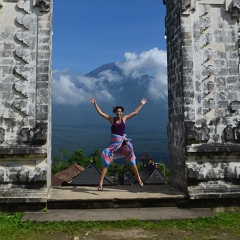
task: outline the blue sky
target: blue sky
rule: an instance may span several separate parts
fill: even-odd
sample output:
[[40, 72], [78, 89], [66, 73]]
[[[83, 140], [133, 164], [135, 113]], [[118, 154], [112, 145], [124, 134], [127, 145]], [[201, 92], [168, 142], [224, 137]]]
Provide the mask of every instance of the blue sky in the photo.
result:
[[[53, 19], [53, 69], [73, 69], [85, 74], [104, 64], [117, 61], [125, 61], [133, 53], [138, 59], [140, 54], [151, 51], [151, 49], [166, 50], [166, 41], [164, 37], [165, 29], [164, 23], [165, 19], [165, 7], [162, 0], [54, 0]], [[125, 53], [132, 53], [127, 55]]]

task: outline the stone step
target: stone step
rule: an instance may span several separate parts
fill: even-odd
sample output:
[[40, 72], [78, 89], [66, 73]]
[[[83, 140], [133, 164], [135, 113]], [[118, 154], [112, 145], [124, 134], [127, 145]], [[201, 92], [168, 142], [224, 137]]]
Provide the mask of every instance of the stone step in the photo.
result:
[[202, 217], [215, 217], [214, 213], [211, 209], [205, 208], [196, 208], [192, 209], [188, 208], [166, 207], [160, 208], [132, 208], [110, 209], [93, 209], [71, 210], [49, 210], [46, 212], [27, 212], [25, 216], [23, 217], [23, 221], [29, 220], [34, 221], [42, 222], [43, 221], [57, 222], [66, 221], [115, 221], [135, 219], [144, 221], [151, 220], [157, 221], [158, 220], [167, 220], [190, 219], [194, 219]]
[[183, 201], [186, 201], [187, 197], [176, 189], [169, 185], [145, 185], [144, 187], [127, 185], [123, 186], [106, 186], [103, 191], [98, 191], [96, 186], [63, 187], [51, 188], [47, 203], [47, 209], [95, 209], [118, 208], [133, 208], [160, 207], [172, 207], [177, 206], [177, 204]]

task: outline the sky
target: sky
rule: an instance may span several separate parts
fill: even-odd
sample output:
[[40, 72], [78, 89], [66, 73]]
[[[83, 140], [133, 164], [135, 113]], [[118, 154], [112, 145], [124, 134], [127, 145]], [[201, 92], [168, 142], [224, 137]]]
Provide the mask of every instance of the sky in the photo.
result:
[[[75, 101], [79, 104], [83, 103], [89, 95], [94, 95], [100, 89], [94, 88], [94, 84], [102, 79], [89, 79], [83, 75], [105, 64], [116, 61], [121, 68], [126, 76], [139, 76], [142, 74], [149, 74], [153, 77], [153, 81], [148, 87], [150, 95], [156, 100], [160, 100], [167, 95], [167, 75], [166, 70], [167, 66], [166, 51], [165, 26], [165, 7], [162, 0], [59, 0], [55, 0], [53, 12], [53, 70], [62, 72], [57, 79], [53, 79], [53, 102], [60, 104], [70, 104]], [[78, 78], [80, 82], [89, 82], [87, 89], [77, 89], [71, 76], [64, 75], [64, 69], [70, 69], [78, 71], [83, 76]], [[110, 82], [119, 78], [108, 72], [104, 74]], [[71, 94], [79, 99], [70, 98]], [[106, 93], [112, 94], [106, 88]], [[82, 98], [77, 97], [80, 94]], [[111, 100], [111, 96], [107, 99]]]

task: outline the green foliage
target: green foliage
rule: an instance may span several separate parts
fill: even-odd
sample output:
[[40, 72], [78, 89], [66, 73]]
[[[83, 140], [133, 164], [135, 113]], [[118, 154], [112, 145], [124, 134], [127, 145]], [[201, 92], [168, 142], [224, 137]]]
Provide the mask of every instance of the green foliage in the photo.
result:
[[[92, 162], [101, 170], [102, 168], [101, 157], [101, 153], [98, 148], [92, 152], [89, 156], [90, 157], [86, 157], [82, 149], [78, 149], [74, 151], [74, 152], [70, 157], [67, 151], [63, 148], [60, 148], [60, 156], [54, 158], [54, 161], [52, 165], [52, 170], [53, 174], [55, 174], [69, 167], [74, 164], [77, 164], [85, 168], [89, 165], [90, 161], [94, 161]], [[124, 165], [119, 165], [118, 168], [118, 176], [123, 179], [124, 173]], [[115, 169], [116, 165], [115, 163], [112, 163], [108, 169], [107, 173], [108, 175], [112, 175]], [[139, 163], [137, 166], [140, 172], [142, 169], [142, 165]], [[130, 172], [134, 175], [132, 168], [129, 168]], [[165, 171], [168, 169], [165, 166]], [[166, 166], [164, 164], [162, 164], [162, 165]]]
[[99, 149], [97, 149], [95, 150], [91, 153], [89, 157], [98, 168], [100, 169], [102, 168], [101, 157], [101, 151], [100, 153]]
[[46, 207], [42, 209], [42, 212], [47, 212], [48, 211]]
[[166, 165], [165, 163], [159, 162], [158, 169], [166, 178], [167, 182], [169, 179], [170, 172], [169, 169]]
[[[112, 175], [115, 169], [116, 165], [114, 162], [109, 166], [107, 173], [108, 175]], [[101, 169], [101, 168], [100, 167], [100, 169]]]
[[78, 149], [74, 151], [74, 152], [70, 157], [67, 151], [63, 148], [60, 148], [59, 156], [55, 157], [53, 162], [52, 165], [52, 173], [55, 174], [63, 170], [64, 170], [74, 164], [77, 164], [85, 168], [89, 165], [90, 161], [94, 161], [92, 162], [100, 169], [102, 168], [101, 159], [101, 154], [99, 150], [97, 149], [92, 152], [89, 156], [90, 157], [86, 157], [82, 149]]
[[[26, 239], [30, 240], [32, 239], [36, 240], [45, 239], [58, 239], [52, 236], [59, 236], [59, 239], [73, 239], [74, 234], [75, 235], [83, 234], [90, 231], [93, 232], [100, 232], [106, 230], [110, 231], [138, 228], [149, 230], [159, 231], [166, 234], [170, 233], [168, 238], [163, 239], [172, 239], [171, 233], [173, 230], [176, 235], [185, 232], [191, 233], [192, 238], [188, 239], [222, 239], [224, 238], [219, 238], [219, 232], [224, 233], [227, 237], [225, 239], [240, 239], [240, 233], [239, 226], [240, 222], [240, 212], [226, 212], [222, 213], [216, 213], [216, 218], [210, 218], [206, 217], [197, 219], [183, 220], [173, 220], [151, 221], [129, 220], [121, 221], [101, 222], [97, 221], [93, 222], [89, 221], [61, 222], [46, 222], [22, 221], [23, 213], [11, 214], [4, 213], [0, 214], [0, 239], [9, 240], [13, 240], [17, 239], [21, 240]], [[230, 235], [233, 238], [228, 238]]]
[[54, 160], [52, 164], [52, 173], [55, 174], [67, 168], [68, 166], [67, 160], [69, 155], [67, 151], [63, 148], [60, 148], [60, 155], [54, 158]]
[[118, 173], [120, 178], [124, 176], [124, 165], [120, 165], [118, 168]]
[[75, 152], [68, 158], [67, 163], [68, 161], [68, 166], [70, 166], [74, 164], [77, 164], [85, 168], [89, 163], [89, 158], [88, 158], [84, 155], [83, 150], [79, 149], [80, 150], [75, 150]]

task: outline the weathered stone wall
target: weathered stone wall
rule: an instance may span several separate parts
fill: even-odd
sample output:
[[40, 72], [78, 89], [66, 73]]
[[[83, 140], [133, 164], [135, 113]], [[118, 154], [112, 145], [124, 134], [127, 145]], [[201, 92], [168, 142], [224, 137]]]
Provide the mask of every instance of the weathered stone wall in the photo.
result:
[[51, 24], [52, 20], [52, 0], [4, 0], [0, 2], [0, 71], [1, 75], [0, 82], [0, 197], [2, 202], [5, 199], [20, 198], [24, 201], [43, 201], [47, 198], [48, 189], [50, 185], [51, 161], [51, 85], [51, 56], [52, 28]]
[[[181, 37], [183, 42], [182, 46], [179, 46], [182, 51], [182, 76], [183, 102], [183, 122], [185, 125], [185, 132], [175, 127], [168, 130], [179, 132], [180, 138], [185, 143], [186, 153], [186, 160], [185, 164], [186, 174], [187, 191], [192, 198], [213, 197], [235, 197], [239, 195], [240, 191], [240, 112], [239, 114], [240, 102], [239, 61], [239, 28], [240, 4], [240, 0], [181, 0], [178, 5], [180, 14], [177, 18], [181, 23]], [[169, 92], [172, 92], [170, 98], [175, 97], [174, 95], [177, 89], [172, 87], [172, 72], [169, 70]], [[167, 27], [168, 45], [176, 45], [170, 34]], [[168, 11], [175, 1], [168, 0], [166, 3]], [[171, 165], [175, 165], [177, 160], [176, 158], [170, 157]], [[169, 120], [169, 126], [174, 126], [173, 120], [170, 115]], [[178, 147], [177, 143], [171, 151], [177, 152]], [[172, 173], [172, 178], [174, 179], [178, 176]], [[167, 12], [167, 16], [171, 15], [171, 12]], [[174, 29], [179, 29], [178, 25]]]
[[170, 179], [173, 185], [177, 186], [182, 189], [186, 189], [185, 164], [186, 159], [185, 140], [184, 112], [183, 85], [183, 69], [184, 63], [182, 60], [184, 52], [182, 48], [184, 41], [182, 37], [181, 22], [181, 2], [178, 0], [167, 1], [166, 31], [167, 39], [168, 65], [168, 93], [169, 119], [168, 128], [169, 150], [169, 166], [171, 174]]

